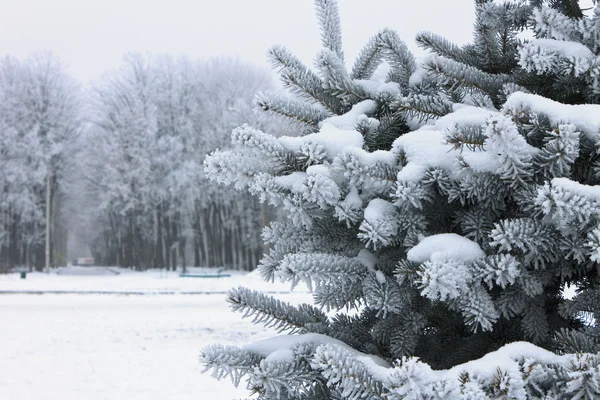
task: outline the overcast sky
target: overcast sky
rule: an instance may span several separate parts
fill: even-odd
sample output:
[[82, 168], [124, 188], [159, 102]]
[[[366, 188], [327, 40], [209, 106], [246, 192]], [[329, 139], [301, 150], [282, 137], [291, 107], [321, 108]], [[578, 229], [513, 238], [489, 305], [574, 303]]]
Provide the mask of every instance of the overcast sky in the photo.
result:
[[[21, 58], [38, 49], [48, 49], [56, 53], [67, 66], [74, 77], [84, 82], [98, 78], [105, 71], [118, 66], [125, 52], [132, 51], [158, 53], [185, 54], [194, 58], [224, 55], [237, 55], [254, 63], [266, 65], [265, 53], [272, 44], [284, 44], [309, 65], [320, 47], [319, 33], [312, 0], [31, 0], [0, 0], [0, 55], [10, 54]], [[470, 41], [473, 19], [473, 0], [339, 0], [346, 60], [351, 63], [364, 43], [381, 28], [388, 27], [396, 30], [412, 49], [418, 52], [414, 42], [415, 34], [421, 30], [435, 31], [460, 44]]]

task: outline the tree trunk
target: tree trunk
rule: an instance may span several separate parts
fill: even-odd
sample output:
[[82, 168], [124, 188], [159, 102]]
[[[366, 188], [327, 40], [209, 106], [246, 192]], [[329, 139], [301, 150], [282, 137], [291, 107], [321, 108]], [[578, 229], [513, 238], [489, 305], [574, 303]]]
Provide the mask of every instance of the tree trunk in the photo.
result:
[[164, 248], [163, 225], [163, 220], [162, 213], [159, 206], [157, 208], [156, 215], [157, 225], [156, 229], [155, 256], [155, 262], [154, 260], [155, 267], [161, 268], [161, 269], [165, 267], [163, 246]]
[[201, 239], [200, 238], [200, 227], [199, 218], [196, 213], [194, 216], [193, 235], [194, 233], [193, 240], [194, 262], [194, 266], [198, 267], [201, 265], [200, 254]]

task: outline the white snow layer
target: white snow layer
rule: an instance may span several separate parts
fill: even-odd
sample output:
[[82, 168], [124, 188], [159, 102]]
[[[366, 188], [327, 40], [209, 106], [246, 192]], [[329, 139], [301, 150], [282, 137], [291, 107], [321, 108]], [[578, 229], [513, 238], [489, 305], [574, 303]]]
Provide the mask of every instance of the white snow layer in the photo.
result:
[[[323, 147], [331, 160], [342, 153], [357, 157], [363, 165], [383, 164], [394, 165], [401, 153], [408, 163], [396, 174], [399, 181], [417, 181], [421, 179], [428, 168], [440, 168], [446, 170], [454, 180], [464, 173], [465, 164], [473, 171], [497, 173], [501, 169], [503, 160], [494, 147], [495, 138], [488, 137], [482, 148], [471, 149], [467, 148], [455, 149], [447, 142], [448, 136], [466, 127], [485, 127], [491, 119], [503, 121], [507, 118], [497, 111], [479, 107], [457, 105], [452, 113], [440, 118], [417, 130], [405, 134], [395, 140], [391, 151], [378, 151], [370, 153], [362, 149], [364, 142], [362, 135], [353, 128], [359, 120], [375, 110], [376, 104], [371, 100], [366, 100], [357, 104], [346, 114], [329, 118], [322, 122], [320, 131], [303, 137], [282, 137], [278, 139], [283, 146], [292, 151], [297, 151], [304, 143], [315, 143]], [[592, 140], [600, 140], [600, 105], [566, 105], [532, 94], [517, 92], [510, 95], [502, 111], [516, 115], [525, 111], [547, 115], [552, 123], [557, 124], [567, 122], [572, 123]], [[533, 154], [535, 149], [515, 142], [521, 137], [503, 137], [502, 145], [511, 146], [510, 150], [522, 155]], [[279, 183], [292, 189], [299, 185], [300, 175], [296, 177], [287, 177]], [[329, 171], [312, 168], [309, 175], [329, 175]], [[505, 126], [508, 135], [510, 126]]]
[[391, 70], [391, 66], [386, 61], [382, 61], [368, 80], [354, 80], [354, 82], [361, 86], [366, 91], [373, 94], [385, 93], [389, 93], [393, 95], [397, 95], [400, 94], [400, 85], [395, 82], [386, 82], [388, 75]]
[[[142, 296], [78, 294], [0, 295], [0, 318], [3, 322], [0, 337], [0, 400], [45, 400], [50, 399], [73, 400], [169, 400], [208, 399], [221, 400], [247, 397], [248, 392], [243, 386], [236, 389], [230, 381], [217, 381], [208, 373], [202, 374], [203, 367], [198, 360], [199, 350], [212, 343], [239, 345], [262, 340], [277, 334], [276, 330], [257, 325], [230, 310], [223, 291], [241, 285], [250, 286], [256, 289], [279, 290], [278, 284], [263, 282], [258, 273], [232, 273], [231, 278], [209, 279], [179, 278], [177, 273], [160, 271], [136, 272], [113, 268], [104, 275], [97, 268], [62, 268], [64, 275], [37, 273], [27, 274], [27, 279], [20, 279], [18, 274], [0, 275], [0, 290], [40, 292], [48, 290], [113, 291], [148, 293]], [[280, 300], [296, 304], [312, 301], [309, 293], [278, 294]], [[199, 295], [152, 295], [163, 291], [179, 292], [198, 291], [215, 293]], [[195, 268], [192, 272], [207, 272]]]
[[462, 373], [467, 372], [472, 376], [475, 375], [490, 378], [496, 374], [498, 368], [519, 375], [521, 374], [517, 361], [524, 359], [530, 359], [543, 364], [554, 364], [566, 366], [570, 363], [572, 355], [561, 356], [527, 342], [513, 342], [502, 347], [496, 351], [487, 354], [481, 358], [453, 367], [446, 372], [447, 378], [453, 378], [458, 379]]
[[[463, 161], [472, 171], [498, 173], [502, 166], [502, 154], [509, 152], [530, 157], [538, 150], [527, 144], [516, 131], [516, 127], [510, 128], [508, 118], [497, 111], [469, 106], [459, 106], [454, 112], [416, 130], [408, 133], [395, 140], [391, 151], [397, 157], [402, 153], [408, 163], [396, 174], [399, 181], [417, 181], [422, 179], [428, 168], [441, 168], [449, 172], [451, 179], [459, 178], [464, 171]], [[547, 115], [553, 124], [572, 123], [583, 133], [595, 142], [600, 139], [600, 105], [566, 105], [535, 95], [517, 92], [509, 96], [503, 111], [517, 115], [524, 112], [529, 112]], [[494, 120], [503, 124], [503, 137], [501, 141], [488, 135], [492, 131], [486, 130], [487, 138], [484, 143], [483, 150], [479, 148], [472, 149], [464, 148], [455, 150], [447, 141], [448, 135], [467, 127], [485, 126]], [[498, 144], [511, 147], [501, 152], [496, 149]], [[459, 163], [458, 155], [463, 159]], [[379, 160], [386, 159], [380, 155]]]
[[330, 157], [334, 157], [340, 153], [347, 147], [357, 147], [362, 148], [363, 144], [363, 135], [351, 127], [347, 129], [343, 129], [325, 120], [322, 124], [319, 132], [308, 135], [301, 138], [304, 143], [312, 142], [322, 146]]
[[[492, 381], [499, 369], [511, 376], [521, 376], [519, 361], [524, 360], [545, 364], [554, 364], [566, 367], [573, 361], [573, 355], [566, 355], [560, 356], [527, 342], [513, 342], [502, 347], [496, 351], [487, 354], [481, 358], [459, 365], [447, 370], [433, 370], [424, 363], [419, 374], [423, 385], [444, 381], [458, 381], [462, 375], [467, 374], [471, 377], [475, 377], [487, 381]], [[378, 380], [383, 381], [393, 378], [394, 372], [402, 369], [402, 366], [394, 368], [385, 368], [366, 362], [362, 362]]]
[[536, 46], [545, 49], [563, 57], [568, 58], [572, 57], [587, 58], [592, 59], [594, 55], [591, 50], [581, 43], [577, 42], [549, 39], [533, 39], [527, 43], [527, 46]]
[[[364, 165], [384, 164], [395, 165], [401, 153], [408, 163], [396, 174], [399, 181], [417, 181], [422, 179], [428, 168], [440, 168], [446, 170], [454, 180], [461, 177], [465, 170], [465, 164], [473, 171], [497, 173], [502, 167], [503, 159], [495, 147], [497, 139], [488, 136], [482, 148], [470, 148], [455, 149], [447, 142], [448, 136], [467, 127], [485, 127], [490, 120], [505, 121], [506, 135], [516, 132], [516, 127], [511, 131], [507, 117], [494, 110], [474, 106], [457, 105], [452, 113], [440, 118], [417, 130], [405, 134], [395, 140], [391, 151], [378, 151], [370, 153], [362, 149], [364, 142], [363, 135], [354, 129], [359, 120], [375, 110], [376, 104], [371, 100], [366, 100], [357, 104], [346, 114], [329, 118], [321, 123], [320, 131], [303, 137], [282, 137], [278, 139], [283, 146], [292, 151], [297, 151], [304, 143], [315, 143], [323, 147], [331, 160], [343, 153], [354, 156]], [[554, 125], [566, 122], [572, 123], [585, 134], [594, 141], [600, 139], [600, 105], [566, 105], [535, 95], [517, 92], [510, 95], [503, 109], [504, 113], [518, 114], [524, 112], [545, 114]], [[502, 137], [501, 145], [509, 146], [512, 152], [532, 156], [534, 149], [515, 141], [521, 137]], [[279, 183], [295, 191], [301, 181], [299, 176], [287, 177]], [[329, 171], [312, 168], [309, 175], [329, 175]]]
[[310, 176], [314, 176], [319, 175], [329, 178], [331, 177], [331, 172], [329, 166], [322, 164], [315, 164], [317, 165], [312, 165], [307, 168], [306, 170], [306, 174]]
[[569, 105], [560, 103], [537, 95], [520, 92], [517, 92], [510, 95], [504, 106], [504, 110], [509, 110], [518, 115], [519, 112], [531, 112], [546, 115], [553, 124], [568, 123], [572, 123], [588, 137], [595, 142], [600, 138], [600, 105], [593, 105], [589, 104], [579, 105]]
[[483, 126], [491, 116], [500, 114], [496, 111], [484, 108], [471, 106], [467, 106], [460, 104], [455, 104], [453, 112], [442, 117], [434, 121], [433, 126], [436, 130], [443, 131], [451, 130], [461, 126]]
[[379, 163], [391, 165], [395, 165], [395, 158], [394, 154], [389, 151], [379, 150], [371, 152], [366, 151], [361, 148], [355, 147], [346, 147], [344, 150], [344, 154], [352, 155], [359, 159], [363, 165], [369, 165]]
[[307, 176], [307, 172], [295, 171], [288, 175], [278, 176], [272, 179], [275, 183], [295, 193], [302, 193], [303, 189], [303, 182]]
[[[487, 354], [481, 358], [459, 365], [447, 370], [433, 370], [424, 363], [420, 368], [419, 376], [423, 385], [444, 381], [453, 381], [458, 382], [465, 373], [472, 377], [491, 382], [499, 370], [512, 376], [521, 376], [519, 361], [524, 360], [545, 364], [553, 364], [566, 367], [573, 361], [573, 355], [558, 355], [527, 342], [513, 342], [502, 347], [496, 351]], [[366, 367], [374, 378], [382, 382], [394, 381], [394, 374], [401, 373], [404, 363], [414, 363], [416, 359], [405, 359], [401, 365], [392, 368], [386, 361], [376, 356], [362, 353], [340, 341], [321, 334], [310, 333], [299, 335], [286, 335], [264, 340], [244, 347], [244, 349], [254, 352], [270, 360], [289, 360], [292, 354], [291, 349], [300, 344], [311, 344], [315, 346], [328, 345], [338, 346], [352, 353], [356, 359]]]
[[341, 347], [359, 357], [366, 357], [372, 360], [376, 365], [384, 367], [390, 367], [389, 363], [379, 357], [362, 353], [349, 346], [343, 342], [325, 335], [314, 333], [308, 333], [299, 335], [282, 335], [260, 341], [243, 347], [243, 349], [256, 353], [266, 358], [270, 357], [274, 354], [280, 355], [285, 354], [294, 347], [300, 344], [314, 344], [315, 346], [328, 344], [332, 344]]
[[376, 110], [377, 106], [376, 102], [372, 100], [365, 100], [355, 104], [346, 114], [331, 117], [326, 119], [321, 122], [322, 126], [331, 125], [342, 130], [353, 130], [358, 120], [362, 115], [371, 114]]
[[392, 153], [397, 154], [403, 152], [408, 163], [397, 175], [398, 181], [417, 181], [421, 179], [428, 168], [438, 167], [446, 170], [454, 177], [460, 172], [461, 168], [457, 158], [458, 154], [474, 169], [483, 172], [495, 172], [499, 165], [494, 154], [477, 150], [465, 149], [461, 152], [453, 150], [452, 146], [447, 143], [447, 133], [465, 126], [483, 126], [490, 117], [500, 113], [479, 107], [464, 106], [456, 109], [453, 113], [447, 115], [437, 120], [430, 125], [426, 125], [415, 131], [405, 134], [393, 142]]
[[551, 182], [552, 186], [561, 188], [566, 192], [580, 196], [588, 199], [594, 201], [600, 202], [600, 186], [596, 186], [585, 185], [567, 178], [554, 178]]
[[462, 236], [452, 233], [439, 234], [426, 237], [417, 245], [407, 252], [407, 259], [413, 262], [422, 263], [429, 261], [441, 261], [454, 260], [458, 261], [469, 262], [485, 256], [485, 254], [478, 244]]
[[367, 249], [361, 249], [356, 258], [361, 264], [371, 271], [375, 271], [375, 266], [378, 260], [378, 259], [372, 252]]
[[332, 159], [339, 154], [346, 148], [362, 148], [364, 141], [362, 134], [354, 129], [359, 120], [366, 118], [366, 114], [372, 114], [376, 109], [376, 103], [372, 100], [366, 100], [354, 105], [350, 111], [342, 115], [330, 117], [320, 122], [320, 131], [301, 137], [297, 137], [283, 136], [278, 139], [279, 143], [287, 149], [291, 151], [298, 151], [303, 144], [310, 143], [321, 145], [328, 155]]
[[392, 151], [396, 154], [403, 152], [408, 162], [397, 174], [398, 181], [417, 181], [421, 179], [429, 167], [439, 167], [449, 170], [453, 170], [455, 163], [455, 156], [451, 153], [452, 147], [445, 143], [445, 134], [439, 131], [423, 129], [407, 133], [394, 141], [393, 147]]
[[383, 220], [392, 215], [396, 213], [395, 206], [391, 203], [382, 199], [376, 198], [370, 201], [364, 212], [364, 219], [373, 222], [379, 220]]

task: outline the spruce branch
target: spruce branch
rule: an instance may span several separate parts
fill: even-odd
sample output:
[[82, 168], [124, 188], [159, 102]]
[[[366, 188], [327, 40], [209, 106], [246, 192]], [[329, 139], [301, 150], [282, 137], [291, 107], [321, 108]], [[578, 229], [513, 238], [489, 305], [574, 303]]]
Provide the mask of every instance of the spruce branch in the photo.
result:
[[533, 343], [540, 343], [547, 339], [549, 332], [549, 326], [542, 298], [540, 297], [530, 300], [530, 304], [525, 309], [523, 313], [522, 326], [527, 338], [533, 341]]
[[569, 18], [580, 19], [584, 17], [584, 15], [580, 7], [578, 0], [556, 0], [555, 3], [555, 7]]
[[393, 81], [397, 82], [403, 87], [408, 87], [410, 78], [416, 69], [416, 64], [413, 56], [411, 52], [395, 31], [385, 29], [378, 34], [379, 36], [380, 45], [383, 51], [383, 58], [389, 63], [392, 68], [392, 73]]
[[[271, 64], [272, 68], [278, 71], [285, 69], [290, 69], [296, 71], [300, 71], [309, 70], [307, 66], [305, 65], [284, 46], [279, 45], [275, 45], [270, 48], [267, 53], [267, 57]], [[318, 78], [315, 74], [315, 78], [319, 79]]]
[[360, 263], [358, 259], [332, 254], [314, 253], [295, 253], [286, 255], [280, 263], [279, 276], [286, 281], [291, 281], [293, 286], [302, 281], [307, 284], [310, 290], [318, 290], [319, 287], [327, 285], [335, 286], [341, 291], [363, 279], [366, 274], [366, 268]]
[[436, 119], [452, 112], [452, 102], [450, 102], [446, 96], [439, 94], [433, 94], [431, 95], [415, 93], [411, 93], [409, 96], [401, 98], [390, 105], [395, 111], [397, 113], [404, 114], [407, 119], [412, 118], [416, 119], [422, 122], [432, 119]]
[[320, 325], [325, 325], [329, 322], [327, 316], [319, 310], [307, 304], [302, 304], [296, 307], [259, 292], [242, 287], [234, 288], [229, 291], [227, 300], [230, 304], [233, 311], [239, 312], [243, 313], [244, 318], [252, 317], [252, 322], [256, 324], [262, 323], [267, 327], [272, 327], [280, 332], [288, 331], [289, 334], [307, 331], [307, 325], [311, 324]]
[[286, 48], [282, 46], [274, 46], [268, 52], [268, 57], [274, 68], [279, 72], [281, 80], [285, 88], [295, 95], [305, 100], [319, 103], [328, 110], [335, 114], [341, 114], [344, 110], [341, 106], [339, 100], [323, 89], [323, 82], [318, 75], [305, 65]]
[[338, 345], [330, 344], [326, 344], [318, 347], [313, 358], [312, 363], [313, 368], [319, 370], [323, 376], [327, 379], [328, 385], [335, 387], [340, 391], [343, 398], [351, 400], [366, 399], [374, 399], [380, 396], [383, 391], [383, 384], [375, 378], [364, 364], [356, 358], [354, 354]]
[[323, 47], [330, 50], [336, 54], [341, 61], [345, 60], [342, 47], [342, 41], [341, 26], [338, 8], [338, 4], [337, 0], [315, 0], [314, 2], [317, 16], [321, 30], [321, 35]]
[[344, 309], [358, 309], [363, 302], [362, 297], [362, 283], [359, 281], [350, 279], [346, 279], [342, 284], [327, 284], [319, 286], [313, 295], [314, 303], [324, 309], [328, 312], [332, 310], [338, 311]]
[[200, 354], [200, 363], [204, 365], [204, 372], [212, 369], [212, 376], [219, 380], [229, 376], [236, 387], [239, 386], [240, 381], [243, 376], [251, 373], [255, 366], [261, 361], [262, 357], [256, 353], [246, 350], [241, 349], [237, 346], [223, 345], [211, 345], [204, 348]]
[[482, 150], [484, 146], [486, 138], [481, 127], [475, 126], [467, 126], [450, 130], [446, 136], [446, 142], [451, 145], [456, 150], [462, 151], [463, 147], [465, 147], [471, 151]]
[[477, 67], [477, 63], [473, 56], [445, 38], [436, 34], [429, 32], [419, 32], [416, 37], [417, 46], [430, 51], [435, 55], [456, 61], [473, 67]]
[[304, 127], [305, 132], [315, 132], [319, 130], [319, 122], [332, 115], [324, 109], [308, 104], [305, 102], [270, 92], [260, 92], [255, 98], [255, 103], [258, 108], [267, 113], [283, 117]]
[[600, 349], [600, 335], [596, 328], [590, 328], [581, 330], [565, 329], [563, 328], [556, 332], [553, 340], [561, 354], [572, 353], [597, 353]]
[[503, 63], [503, 58], [498, 39], [498, 28], [495, 20], [485, 19], [484, 13], [488, 7], [494, 7], [493, 3], [476, 6], [475, 39], [474, 43], [479, 60], [480, 66], [485, 70], [492, 73], [497, 73]]
[[504, 85], [512, 82], [510, 75], [498, 74], [490, 74], [473, 67], [468, 66], [449, 59], [444, 59], [436, 56], [430, 58], [425, 62], [425, 67], [431, 75], [437, 77], [442, 84], [456, 85], [464, 87], [477, 89], [489, 95], [498, 107], [498, 97], [501, 92]]
[[351, 80], [342, 61], [335, 53], [328, 49], [325, 49], [318, 53], [315, 61], [315, 65], [321, 75], [323, 82], [323, 87], [334, 94], [337, 98], [341, 99], [344, 105], [349, 107], [363, 100], [369, 99], [363, 87]]
[[[311, 367], [304, 354], [294, 354], [293, 360], [263, 359], [258, 366], [253, 369], [249, 384], [260, 392], [264, 396], [270, 398], [295, 398], [311, 391], [311, 388], [322, 379]], [[300, 346], [301, 351], [309, 350], [311, 354], [313, 349], [305, 349], [307, 345], [301, 344], [291, 351], [295, 353]]]
[[577, 40], [580, 33], [577, 27], [577, 22], [554, 7], [554, 8], [544, 6], [533, 8], [530, 21], [533, 30], [537, 37], [541, 37], [559, 40]]
[[374, 35], [361, 50], [353, 65], [350, 75], [350, 79], [369, 79], [381, 62], [382, 57], [379, 34]]
[[529, 218], [523, 218], [519, 219], [508, 219], [496, 224], [490, 235], [491, 239], [490, 246], [498, 247], [498, 250], [502, 252], [508, 252], [522, 259], [525, 264], [531, 264], [535, 269], [543, 268], [547, 265], [556, 260], [558, 245], [555, 232], [552, 228], [539, 221]]
[[464, 318], [466, 325], [470, 327], [473, 333], [480, 331], [491, 331], [499, 317], [499, 314], [489, 293], [483, 287], [478, 285], [471, 288], [466, 295], [455, 300], [457, 306]]
[[410, 302], [409, 292], [402, 291], [397, 281], [388, 278], [380, 271], [375, 274], [368, 274], [363, 281], [363, 291], [366, 304], [370, 309], [377, 311], [377, 315], [385, 317], [391, 313], [398, 314], [407, 309]]

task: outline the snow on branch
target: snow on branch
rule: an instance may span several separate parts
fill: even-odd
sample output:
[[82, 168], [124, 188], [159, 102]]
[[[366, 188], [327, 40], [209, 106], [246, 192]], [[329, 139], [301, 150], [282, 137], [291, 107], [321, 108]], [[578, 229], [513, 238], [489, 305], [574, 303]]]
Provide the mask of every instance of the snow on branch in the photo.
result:
[[[554, 399], [567, 393], [571, 398], [590, 399], [600, 390], [598, 382], [600, 359], [597, 355], [568, 354], [558, 355], [527, 342], [516, 342], [508, 344], [478, 359], [461, 364], [445, 370], [433, 370], [426, 364], [414, 357], [403, 357], [391, 365], [380, 357], [360, 352], [338, 340], [321, 334], [311, 334], [279, 336], [239, 348], [231, 346], [220, 349], [209, 347], [203, 351], [202, 357], [207, 363], [207, 369], [213, 369], [218, 378], [231, 376], [237, 384], [246, 373], [250, 375], [250, 383], [274, 392], [286, 389], [292, 389], [300, 394], [310, 388], [300, 386], [307, 378], [324, 379], [328, 388], [348, 399], [372, 398], [405, 399], [436, 399], [509, 398], [522, 400], [541, 397]], [[287, 372], [281, 380], [273, 379], [274, 370], [265, 375], [264, 368], [278, 368], [280, 373]]]
[[517, 119], [528, 114], [547, 117], [552, 124], [570, 123], [574, 125], [591, 140], [595, 143], [600, 137], [600, 105], [591, 104], [573, 105], [563, 104], [538, 95], [520, 92], [516, 92], [509, 96], [503, 108], [504, 112], [513, 116]]

